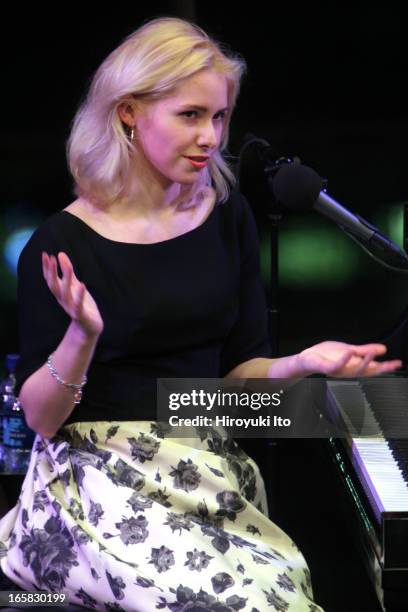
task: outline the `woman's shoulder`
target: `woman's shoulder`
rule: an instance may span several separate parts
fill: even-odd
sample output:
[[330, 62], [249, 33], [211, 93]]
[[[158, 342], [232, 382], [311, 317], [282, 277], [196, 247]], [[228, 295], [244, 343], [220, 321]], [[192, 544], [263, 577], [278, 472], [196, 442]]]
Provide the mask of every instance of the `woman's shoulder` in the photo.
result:
[[75, 217], [79, 219], [84, 223], [92, 226], [92, 213], [89, 212], [89, 205], [87, 206], [82, 198], [78, 198], [72, 202], [59, 212], [62, 213], [69, 213], [69, 215], [59, 215], [65, 219], [66, 217], [71, 216]]
[[60, 250], [67, 250], [70, 244], [73, 244], [75, 237], [75, 227], [71, 222], [69, 214], [63, 214], [63, 209], [53, 213], [47, 217], [35, 228], [20, 254], [20, 258], [29, 257], [38, 252], [44, 250], [49, 250], [49, 252], [54, 252]]

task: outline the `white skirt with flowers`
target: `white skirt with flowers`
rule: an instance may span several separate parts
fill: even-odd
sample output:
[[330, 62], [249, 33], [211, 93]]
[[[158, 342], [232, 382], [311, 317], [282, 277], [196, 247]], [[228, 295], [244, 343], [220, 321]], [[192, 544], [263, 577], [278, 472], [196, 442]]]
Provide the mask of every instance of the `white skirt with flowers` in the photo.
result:
[[163, 611], [265, 612], [271, 610], [282, 612], [323, 612], [313, 601], [309, 570], [301, 553], [290, 538], [268, 518], [264, 485], [257, 466], [222, 429], [196, 428], [197, 437], [183, 439], [166, 437], [166, 430], [161, 424], [149, 421], [99, 422], [74, 423], [65, 426], [50, 440], [36, 436], [30, 463], [17, 504], [0, 520], [0, 568], [21, 589], [66, 593], [68, 602], [96, 610], [120, 610], [144, 612]]

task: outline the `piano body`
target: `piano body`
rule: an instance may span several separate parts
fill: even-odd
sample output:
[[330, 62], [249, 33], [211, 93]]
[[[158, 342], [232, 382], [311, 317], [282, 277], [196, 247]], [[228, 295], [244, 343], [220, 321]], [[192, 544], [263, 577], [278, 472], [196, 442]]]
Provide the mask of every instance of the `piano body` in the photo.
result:
[[327, 402], [330, 411], [337, 419], [338, 424], [345, 426], [350, 433], [349, 437], [329, 439], [332, 455], [348, 496], [355, 519], [355, 533], [360, 542], [364, 561], [382, 607], [387, 612], [408, 611], [408, 378], [399, 376], [385, 378], [327, 381]]

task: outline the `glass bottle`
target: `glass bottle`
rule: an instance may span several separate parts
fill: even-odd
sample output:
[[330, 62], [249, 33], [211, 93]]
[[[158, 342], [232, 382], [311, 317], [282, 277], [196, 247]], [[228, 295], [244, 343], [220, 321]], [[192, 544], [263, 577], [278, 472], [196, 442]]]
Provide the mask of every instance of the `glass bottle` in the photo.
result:
[[17, 363], [19, 355], [9, 353], [6, 357], [6, 368], [7, 374], [0, 384], [0, 392], [2, 419], [3, 440], [2, 442], [3, 458], [1, 466], [3, 473], [13, 473], [20, 474], [26, 472], [28, 465], [35, 434], [27, 425], [22, 407], [18, 399], [15, 395], [15, 386], [16, 382], [15, 373]]

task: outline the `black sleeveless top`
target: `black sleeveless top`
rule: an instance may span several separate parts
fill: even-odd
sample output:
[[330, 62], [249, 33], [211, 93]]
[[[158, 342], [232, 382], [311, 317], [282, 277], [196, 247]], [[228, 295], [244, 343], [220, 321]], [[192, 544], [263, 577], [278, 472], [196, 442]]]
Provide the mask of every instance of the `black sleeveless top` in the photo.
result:
[[99, 339], [90, 368], [81, 403], [76, 406], [66, 422], [106, 420], [154, 420], [156, 416], [156, 378], [205, 378], [222, 377], [237, 365], [252, 358], [270, 355], [267, 327], [267, 313], [259, 266], [259, 244], [255, 222], [250, 207], [243, 196], [235, 190], [224, 204], [217, 204], [202, 225], [177, 237], [152, 244], [125, 243], [105, 238], [69, 212], [60, 211], [48, 218], [34, 233], [21, 253], [18, 266], [18, 296], [20, 331], [20, 359], [17, 369], [17, 394], [26, 379], [43, 364], [64, 336], [70, 320], [49, 290], [42, 274], [41, 251], [53, 254], [63, 251], [71, 258], [78, 279], [84, 282], [99, 307], [104, 323], [104, 330]]

